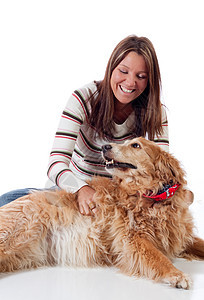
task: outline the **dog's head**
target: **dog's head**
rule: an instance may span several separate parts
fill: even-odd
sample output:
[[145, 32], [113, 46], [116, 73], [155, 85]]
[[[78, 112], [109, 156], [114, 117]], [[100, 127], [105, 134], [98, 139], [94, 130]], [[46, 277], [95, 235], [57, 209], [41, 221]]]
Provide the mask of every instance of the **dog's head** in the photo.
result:
[[102, 147], [103, 156], [106, 162], [106, 168], [109, 173], [122, 179], [127, 178], [134, 180], [142, 184], [147, 185], [153, 182], [160, 182], [160, 184], [165, 184], [170, 182], [175, 183], [185, 184], [186, 182], [184, 179], [184, 172], [181, 168], [179, 162], [171, 155], [165, 151], [160, 148], [156, 143], [145, 139], [141, 137], [139, 137], [121, 144], [110, 143]]

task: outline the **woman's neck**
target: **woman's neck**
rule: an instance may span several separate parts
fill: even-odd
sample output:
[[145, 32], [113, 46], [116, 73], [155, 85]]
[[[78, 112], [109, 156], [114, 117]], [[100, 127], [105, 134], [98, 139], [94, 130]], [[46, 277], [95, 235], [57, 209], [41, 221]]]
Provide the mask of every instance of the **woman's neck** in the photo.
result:
[[132, 112], [133, 111], [132, 104], [130, 103], [124, 104], [120, 102], [117, 100], [115, 100], [114, 105], [114, 119], [115, 123], [120, 124], [124, 123], [129, 116]]

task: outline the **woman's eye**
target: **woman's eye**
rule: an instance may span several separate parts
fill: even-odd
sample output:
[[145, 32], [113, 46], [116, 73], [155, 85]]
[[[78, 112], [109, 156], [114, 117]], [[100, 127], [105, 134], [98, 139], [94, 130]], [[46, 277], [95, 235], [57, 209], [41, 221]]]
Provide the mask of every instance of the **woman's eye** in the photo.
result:
[[148, 77], [145, 75], [138, 75], [136, 76], [140, 79], [146, 79]]
[[137, 143], [133, 143], [131, 146], [134, 148], [140, 148], [140, 145]]
[[127, 74], [128, 72], [124, 70], [120, 69], [119, 70], [120, 72], [124, 74]]

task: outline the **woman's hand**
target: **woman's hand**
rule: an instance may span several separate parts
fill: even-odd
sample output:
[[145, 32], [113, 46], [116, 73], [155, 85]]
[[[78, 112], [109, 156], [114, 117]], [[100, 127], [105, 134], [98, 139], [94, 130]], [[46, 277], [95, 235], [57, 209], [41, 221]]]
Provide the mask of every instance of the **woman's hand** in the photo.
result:
[[96, 205], [93, 200], [93, 197], [95, 193], [95, 190], [89, 186], [87, 185], [85, 186], [83, 186], [78, 192], [78, 199], [79, 210], [81, 214], [86, 215], [92, 215], [96, 213], [97, 211]]

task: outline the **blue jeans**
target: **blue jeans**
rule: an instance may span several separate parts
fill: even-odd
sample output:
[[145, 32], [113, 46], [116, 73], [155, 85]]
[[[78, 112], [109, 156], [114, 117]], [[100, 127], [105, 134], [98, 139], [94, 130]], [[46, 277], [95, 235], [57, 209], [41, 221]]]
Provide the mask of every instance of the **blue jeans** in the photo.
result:
[[56, 186], [54, 186], [48, 189], [43, 189], [29, 188], [14, 190], [6, 193], [0, 196], [0, 207], [5, 205], [21, 197], [29, 194], [33, 191], [51, 190], [56, 189], [60, 189]]

